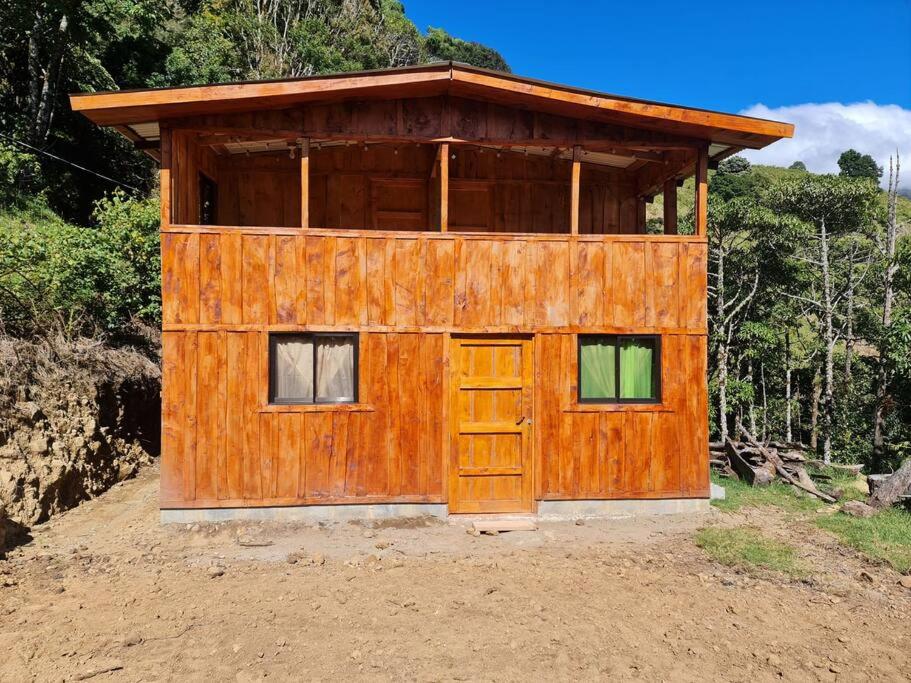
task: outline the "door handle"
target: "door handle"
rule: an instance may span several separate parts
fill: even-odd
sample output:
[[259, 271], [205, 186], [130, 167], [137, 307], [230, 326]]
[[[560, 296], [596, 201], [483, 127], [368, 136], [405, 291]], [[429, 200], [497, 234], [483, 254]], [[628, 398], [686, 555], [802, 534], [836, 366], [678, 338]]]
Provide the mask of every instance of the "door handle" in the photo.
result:
[[522, 424], [525, 422], [530, 425], [532, 424], [532, 420], [529, 418], [527, 418], [523, 415], [517, 420], [515, 424], [518, 426]]

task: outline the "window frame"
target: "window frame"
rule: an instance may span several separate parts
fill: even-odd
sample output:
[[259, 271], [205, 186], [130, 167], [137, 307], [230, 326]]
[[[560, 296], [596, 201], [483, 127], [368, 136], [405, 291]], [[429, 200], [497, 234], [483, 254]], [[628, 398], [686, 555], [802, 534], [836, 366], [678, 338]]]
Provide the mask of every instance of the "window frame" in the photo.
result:
[[[269, 333], [268, 354], [268, 387], [267, 404], [277, 406], [300, 405], [306, 406], [321, 405], [351, 405], [359, 403], [359, 355], [360, 335], [356, 332], [277, 332]], [[287, 399], [276, 399], [275, 394], [277, 376], [276, 349], [279, 341], [292, 339], [313, 341], [312, 367], [313, 379], [313, 400]], [[317, 377], [318, 339], [346, 337], [351, 338], [353, 345], [353, 397], [341, 399], [321, 399], [317, 397], [317, 390], [318, 382]]]
[[[577, 387], [576, 396], [578, 404], [593, 405], [657, 405], [662, 403], [662, 378], [663, 364], [661, 335], [651, 334], [608, 334], [592, 333], [592, 334], [577, 334], [577, 365], [576, 379]], [[654, 398], [620, 398], [620, 342], [630, 340], [648, 340], [654, 342], [654, 348], [655, 352], [653, 361], [652, 384]], [[615, 398], [583, 398], [581, 377], [582, 371], [582, 351], [583, 341], [590, 340], [609, 340], [614, 342], [616, 351], [614, 355], [615, 373]]]

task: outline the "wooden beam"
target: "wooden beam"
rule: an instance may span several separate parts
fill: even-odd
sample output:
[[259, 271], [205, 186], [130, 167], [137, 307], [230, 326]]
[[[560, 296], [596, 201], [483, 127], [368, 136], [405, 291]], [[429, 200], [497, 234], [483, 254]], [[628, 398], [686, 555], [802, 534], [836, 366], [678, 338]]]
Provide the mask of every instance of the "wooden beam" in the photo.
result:
[[440, 221], [440, 232], [448, 232], [448, 210], [449, 188], [449, 167], [450, 147], [449, 143], [441, 143], [439, 147], [440, 177], [440, 195], [439, 199]]
[[678, 234], [678, 229], [677, 224], [678, 220], [677, 211], [677, 186], [676, 179], [672, 178], [664, 183], [663, 197], [664, 223], [664, 234]]
[[300, 177], [301, 213], [301, 228], [309, 228], [309, 197], [310, 167], [310, 142], [308, 138], [299, 138], [300, 150]]
[[582, 147], [576, 144], [573, 148], [571, 179], [570, 210], [570, 230], [571, 234], [579, 234], [579, 214], [581, 167]]
[[163, 126], [160, 131], [161, 149], [160, 182], [160, 223], [162, 229], [167, 228], [171, 223], [171, 130]]
[[697, 236], [707, 236], [708, 166], [708, 146], [706, 145], [699, 149], [696, 163], [695, 180], [695, 231]]

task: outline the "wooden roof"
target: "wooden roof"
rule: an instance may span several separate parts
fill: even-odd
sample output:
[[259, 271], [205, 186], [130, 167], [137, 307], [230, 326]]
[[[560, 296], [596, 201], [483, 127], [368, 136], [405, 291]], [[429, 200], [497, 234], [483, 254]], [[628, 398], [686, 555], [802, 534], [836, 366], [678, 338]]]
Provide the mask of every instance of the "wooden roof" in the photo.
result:
[[595, 92], [452, 62], [431, 64], [378, 71], [315, 76], [304, 78], [179, 87], [72, 94], [70, 98], [72, 109], [81, 113], [98, 125], [120, 127], [133, 124], [132, 131], [164, 119], [198, 115], [290, 107], [298, 104], [357, 99], [428, 96], [446, 93], [585, 119], [675, 133], [726, 145], [757, 149], [794, 134], [792, 124]]

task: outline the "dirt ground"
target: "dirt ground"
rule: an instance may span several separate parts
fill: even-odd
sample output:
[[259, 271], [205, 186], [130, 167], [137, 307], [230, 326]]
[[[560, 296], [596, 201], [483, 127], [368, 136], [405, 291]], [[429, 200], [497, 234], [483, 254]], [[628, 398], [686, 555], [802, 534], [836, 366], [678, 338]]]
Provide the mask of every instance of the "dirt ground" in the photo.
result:
[[752, 575], [712, 564], [691, 540], [696, 529], [709, 524], [754, 524], [795, 541], [794, 524], [778, 513], [715, 514], [684, 518], [645, 518], [540, 524], [538, 531], [473, 537], [464, 526], [436, 523], [368, 527], [344, 523], [325, 527], [271, 524], [159, 526], [157, 506], [158, 471], [148, 467], [136, 478], [32, 531], [34, 538], [0, 562], [0, 681], [92, 680], [96, 681], [366, 679], [474, 680], [587, 679], [610, 676], [625, 679], [689, 681], [704, 680], [907, 680], [911, 671], [911, 591], [897, 586], [894, 571], [868, 564], [808, 525], [797, 534], [801, 557], [814, 568], [811, 578], [797, 581], [771, 575]]

